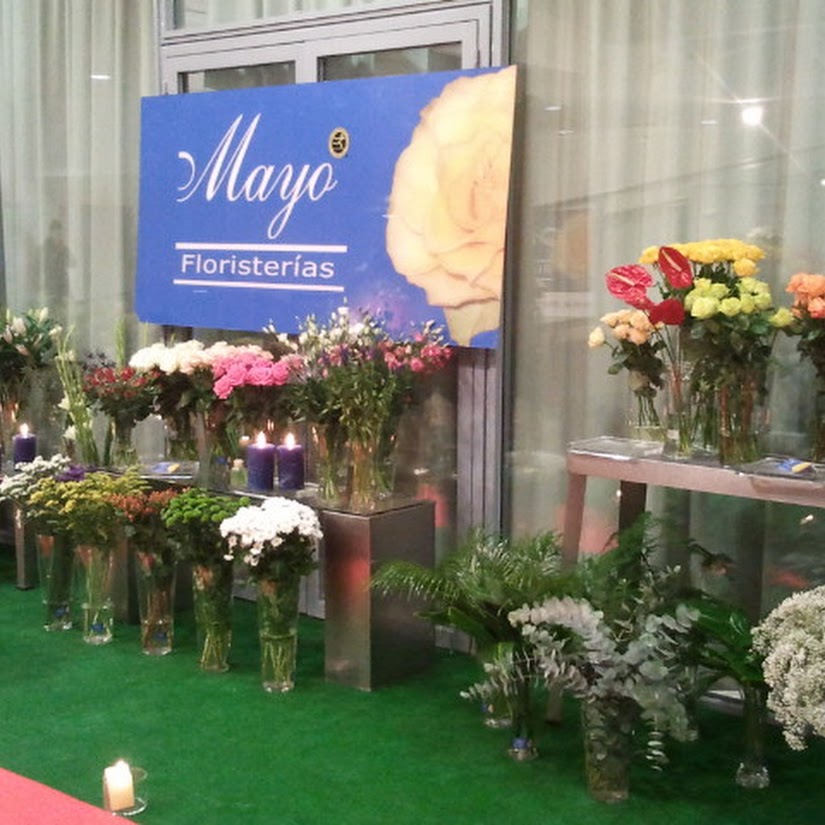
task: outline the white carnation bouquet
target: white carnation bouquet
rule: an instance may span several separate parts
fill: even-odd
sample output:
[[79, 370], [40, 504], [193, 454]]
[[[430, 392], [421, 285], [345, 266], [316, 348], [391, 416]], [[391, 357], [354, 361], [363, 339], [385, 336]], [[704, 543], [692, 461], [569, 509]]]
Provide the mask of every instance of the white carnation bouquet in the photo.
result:
[[25, 509], [31, 494], [40, 480], [46, 478], [55, 478], [68, 469], [71, 464], [71, 459], [67, 456], [60, 453], [48, 459], [38, 456], [32, 461], [15, 464], [15, 473], [4, 477], [0, 485], [0, 501], [10, 501]]
[[802, 751], [806, 746], [806, 738], [811, 734], [825, 736], [825, 585], [791, 595], [770, 612], [753, 631], [753, 647], [764, 656], [763, 669], [765, 680], [769, 687], [768, 706], [782, 726], [785, 739], [791, 748]]
[[323, 537], [318, 516], [313, 509], [295, 500], [282, 497], [269, 497], [259, 505], [252, 505], [240, 508], [236, 514], [223, 520], [220, 526], [221, 535], [227, 540], [227, 560], [242, 559], [248, 567], [252, 578], [258, 580], [287, 574], [300, 576], [309, 573], [317, 566], [316, 557], [317, 542]]

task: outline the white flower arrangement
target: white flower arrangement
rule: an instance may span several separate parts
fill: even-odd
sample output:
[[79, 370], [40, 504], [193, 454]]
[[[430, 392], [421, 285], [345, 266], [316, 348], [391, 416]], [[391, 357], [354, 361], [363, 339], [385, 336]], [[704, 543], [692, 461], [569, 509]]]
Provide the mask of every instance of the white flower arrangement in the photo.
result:
[[764, 655], [763, 670], [765, 680], [769, 687], [768, 706], [783, 727], [783, 734], [789, 746], [796, 750], [805, 749], [808, 735], [825, 736], [825, 585], [791, 595], [770, 612], [753, 631], [753, 648]]
[[264, 578], [283, 565], [289, 568], [289, 572], [302, 575], [314, 569], [316, 544], [323, 536], [318, 515], [313, 509], [295, 500], [281, 497], [269, 497], [259, 505], [252, 505], [240, 508], [236, 514], [223, 520], [220, 526], [221, 535], [225, 538], [228, 551], [225, 558], [229, 561], [241, 558], [247, 565], [253, 578]]
[[147, 372], [156, 369], [168, 376], [178, 372], [188, 376], [201, 369], [209, 370], [217, 360], [235, 355], [240, 352], [253, 353], [263, 358], [273, 358], [272, 354], [257, 345], [232, 345], [222, 341], [207, 347], [199, 340], [193, 339], [171, 345], [158, 342], [136, 351], [130, 359], [129, 365], [138, 371]]
[[24, 508], [31, 493], [40, 479], [56, 477], [71, 465], [71, 459], [67, 456], [58, 454], [49, 459], [45, 459], [38, 455], [32, 462], [23, 462], [15, 464], [15, 473], [4, 477], [0, 485], [0, 501], [11, 501]]

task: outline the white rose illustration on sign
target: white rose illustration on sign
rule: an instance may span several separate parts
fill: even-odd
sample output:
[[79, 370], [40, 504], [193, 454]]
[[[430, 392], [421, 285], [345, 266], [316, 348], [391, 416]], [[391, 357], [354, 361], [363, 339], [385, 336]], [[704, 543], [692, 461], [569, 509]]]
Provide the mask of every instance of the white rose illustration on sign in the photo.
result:
[[468, 345], [475, 334], [499, 328], [516, 75], [515, 66], [500, 71], [452, 80], [423, 110], [410, 142], [397, 160], [389, 203], [386, 237], [387, 252], [396, 270], [411, 283], [425, 290], [429, 305], [443, 307], [451, 336], [459, 345]]

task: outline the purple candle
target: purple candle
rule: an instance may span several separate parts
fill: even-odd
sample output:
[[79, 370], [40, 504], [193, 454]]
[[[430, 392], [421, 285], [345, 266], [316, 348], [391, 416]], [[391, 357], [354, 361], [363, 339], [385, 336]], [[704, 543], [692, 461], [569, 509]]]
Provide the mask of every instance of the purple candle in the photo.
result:
[[274, 482], [275, 453], [276, 449], [274, 444], [266, 442], [264, 434], [260, 432], [255, 443], [250, 443], [246, 449], [247, 477], [247, 486], [250, 491], [265, 492], [273, 490]]
[[30, 433], [27, 425], [23, 424], [20, 429], [20, 433], [13, 437], [13, 464], [32, 462], [36, 456], [37, 450], [37, 443], [36, 436]]
[[278, 481], [280, 489], [289, 490], [298, 490], [304, 488], [304, 454], [303, 447], [295, 442], [294, 436], [290, 433], [285, 437], [284, 444], [277, 446], [278, 472]]

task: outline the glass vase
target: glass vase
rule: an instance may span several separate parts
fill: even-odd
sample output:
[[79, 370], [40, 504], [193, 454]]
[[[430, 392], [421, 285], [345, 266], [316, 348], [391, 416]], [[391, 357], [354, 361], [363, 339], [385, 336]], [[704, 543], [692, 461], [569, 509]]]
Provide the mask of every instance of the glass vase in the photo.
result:
[[386, 432], [375, 436], [366, 435], [360, 436], [350, 436], [348, 442], [351, 474], [350, 485], [350, 508], [357, 511], [373, 511], [379, 503], [392, 495], [394, 488], [394, 457], [395, 433]]
[[165, 558], [164, 554], [136, 549], [134, 553], [138, 604], [141, 632], [141, 646], [144, 654], [154, 656], [166, 655], [172, 651], [174, 638], [174, 621], [175, 565]]
[[293, 689], [296, 663], [299, 592], [300, 576], [286, 575], [276, 580], [267, 578], [259, 581], [257, 602], [261, 659], [262, 688], [269, 693], [283, 693]]
[[340, 501], [346, 488], [347, 461], [346, 456], [346, 440], [341, 426], [336, 423], [312, 422], [309, 426], [309, 431], [318, 489], [318, 497], [322, 502], [333, 503]]
[[743, 755], [735, 776], [735, 783], [742, 787], [753, 789], [767, 788], [770, 783], [769, 771], [765, 759], [764, 738], [767, 720], [767, 686], [763, 683], [747, 683], [742, 685], [743, 703], [742, 707], [743, 723]]
[[766, 370], [755, 368], [744, 368], [727, 374], [717, 389], [718, 437], [719, 462], [724, 465], [739, 465], [756, 461], [760, 456], [759, 440], [765, 428]]
[[693, 373], [693, 364], [686, 360], [678, 360], [668, 366], [666, 374], [664, 409], [665, 432], [663, 454], [671, 458], [678, 459], [687, 459], [693, 455], [694, 445], [694, 428], [692, 379]]
[[534, 740], [532, 694], [529, 680], [521, 680], [515, 685], [514, 693], [509, 697], [511, 712], [511, 725], [512, 731], [510, 745], [507, 752], [510, 758], [518, 762], [531, 761], [537, 758], [539, 754]]
[[200, 651], [199, 666], [204, 671], [218, 673], [226, 672], [229, 668], [228, 658], [231, 645], [232, 628], [233, 576], [233, 565], [229, 562], [220, 561], [212, 564], [194, 564], [192, 573], [193, 579], [193, 597], [198, 643]]
[[165, 439], [166, 446], [165, 451], [166, 459], [180, 461], [193, 461], [198, 459], [198, 446], [196, 436], [196, 430], [192, 414], [188, 411], [183, 411], [173, 416], [164, 417]]
[[586, 781], [589, 793], [597, 801], [610, 804], [625, 801], [629, 795], [630, 772], [633, 750], [633, 735], [638, 709], [630, 699], [618, 698], [612, 699], [601, 698], [582, 701], [581, 709], [582, 732], [584, 748]]
[[134, 443], [134, 436], [135, 422], [131, 420], [122, 420], [115, 418], [111, 420], [111, 429], [112, 437], [108, 464], [113, 468], [124, 469], [138, 465], [139, 461], [138, 453]]
[[662, 425], [657, 407], [657, 400], [658, 392], [656, 387], [652, 385], [649, 377], [639, 370], [630, 370], [628, 376], [628, 385], [630, 393], [630, 406], [628, 412], [628, 426], [630, 438], [648, 441], [662, 441], [664, 437]]
[[4, 472], [13, 470], [13, 437], [17, 433], [19, 404], [18, 399], [3, 392], [0, 396], [0, 450], [2, 450], [2, 463], [7, 466], [2, 468]]
[[84, 580], [83, 585], [83, 597], [81, 605], [83, 612], [83, 638], [86, 643], [93, 645], [102, 645], [111, 642], [113, 637], [113, 601], [111, 592], [114, 562], [114, 555], [111, 548], [88, 544], [78, 544], [75, 548], [75, 556], [80, 565]]
[[231, 462], [227, 446], [227, 438], [223, 425], [207, 419], [205, 415], [199, 415], [196, 420], [196, 437], [198, 460], [197, 484], [201, 487], [215, 491], [227, 491], [230, 487]]
[[43, 603], [45, 611], [44, 629], [48, 631], [59, 631], [71, 629], [73, 625], [71, 608], [74, 574], [74, 557], [72, 545], [67, 536], [63, 534], [56, 535], [36, 533], [35, 540], [37, 549], [38, 567]]

